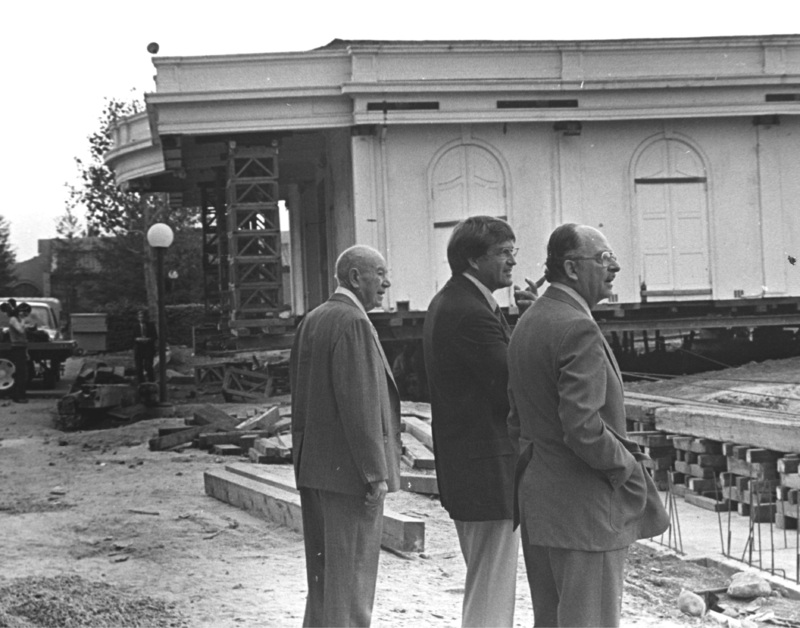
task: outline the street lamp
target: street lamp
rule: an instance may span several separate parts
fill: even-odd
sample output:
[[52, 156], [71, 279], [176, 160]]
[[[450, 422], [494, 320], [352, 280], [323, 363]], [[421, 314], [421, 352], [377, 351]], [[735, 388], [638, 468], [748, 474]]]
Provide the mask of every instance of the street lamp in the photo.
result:
[[147, 242], [156, 251], [157, 271], [158, 331], [159, 368], [159, 402], [164, 405], [167, 399], [166, 376], [166, 314], [164, 298], [164, 255], [167, 248], [172, 244], [174, 236], [172, 229], [165, 223], [155, 223], [147, 231]]

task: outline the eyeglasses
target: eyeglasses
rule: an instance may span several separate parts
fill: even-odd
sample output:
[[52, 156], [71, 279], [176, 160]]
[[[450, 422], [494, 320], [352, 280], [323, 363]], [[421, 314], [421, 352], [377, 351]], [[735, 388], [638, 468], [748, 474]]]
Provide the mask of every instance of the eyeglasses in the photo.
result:
[[592, 260], [600, 264], [605, 268], [607, 268], [613, 264], [617, 264], [617, 259], [612, 251], [603, 251], [591, 256], [569, 256], [562, 258], [565, 260], [571, 260], [575, 261], [584, 260]]
[[495, 255], [508, 259], [515, 258], [519, 252], [519, 248], [506, 247], [497, 251]]

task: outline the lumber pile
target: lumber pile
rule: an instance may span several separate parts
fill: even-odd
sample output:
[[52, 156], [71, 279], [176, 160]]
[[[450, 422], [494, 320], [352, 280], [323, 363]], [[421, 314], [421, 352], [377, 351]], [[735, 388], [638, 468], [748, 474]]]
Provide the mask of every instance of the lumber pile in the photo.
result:
[[438, 495], [439, 491], [436, 477], [429, 405], [411, 402], [403, 402], [401, 412], [402, 431], [401, 436], [402, 444], [401, 467], [401, 490], [427, 495]]
[[149, 446], [152, 451], [159, 451], [192, 446], [207, 450], [216, 456], [252, 456], [251, 452], [258, 449], [257, 442], [279, 439], [283, 450], [280, 456], [276, 456], [263, 462], [291, 462], [291, 436], [285, 433], [291, 430], [290, 408], [276, 405], [258, 410], [253, 409], [250, 415], [244, 418], [232, 416], [223, 410], [210, 404], [204, 404], [194, 410], [193, 415], [183, 426], [160, 427], [157, 437], [150, 439]]

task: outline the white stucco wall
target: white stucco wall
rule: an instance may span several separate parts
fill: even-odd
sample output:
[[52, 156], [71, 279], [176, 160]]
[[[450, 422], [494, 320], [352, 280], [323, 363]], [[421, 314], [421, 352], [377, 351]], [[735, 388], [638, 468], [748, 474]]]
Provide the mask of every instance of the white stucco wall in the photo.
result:
[[[800, 219], [796, 199], [800, 197], [800, 176], [794, 164], [800, 163], [800, 119], [783, 117], [778, 127], [756, 127], [748, 116], [718, 119], [657, 121], [585, 122], [579, 137], [563, 137], [548, 123], [450, 125], [389, 127], [381, 160], [379, 136], [354, 139], [356, 190], [356, 232], [387, 252], [393, 285], [389, 302], [408, 301], [412, 310], [424, 309], [435, 292], [433, 267], [445, 253], [434, 248], [429, 179], [431, 161], [444, 145], [460, 141], [490, 147], [507, 166], [508, 218], [516, 232], [520, 250], [516, 280], [540, 277], [548, 233], [560, 222], [574, 221], [596, 226], [605, 233], [623, 265], [616, 284], [620, 302], [638, 302], [641, 267], [631, 162], [641, 144], [660, 137], [677, 138], [703, 159], [707, 178], [708, 258], [714, 299], [733, 299], [735, 289], [747, 295], [760, 294], [765, 285], [771, 295], [800, 295], [800, 268], [788, 264], [786, 253], [800, 257]], [[389, 211], [379, 211], [385, 193]]]

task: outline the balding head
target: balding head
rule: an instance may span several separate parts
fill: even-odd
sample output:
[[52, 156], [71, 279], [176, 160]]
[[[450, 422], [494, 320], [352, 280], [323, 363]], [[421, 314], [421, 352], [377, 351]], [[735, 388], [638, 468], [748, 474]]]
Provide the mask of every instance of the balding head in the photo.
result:
[[604, 234], [592, 226], [569, 223], [560, 226], [552, 233], [548, 245], [546, 267], [546, 276], [548, 281], [562, 283], [575, 289], [586, 301], [591, 309], [600, 301], [613, 295], [613, 281], [620, 267]]
[[391, 285], [387, 277], [388, 273], [385, 260], [379, 251], [366, 245], [354, 245], [342, 252], [336, 261], [336, 276], [338, 285], [353, 292], [359, 299], [367, 311], [380, 306], [385, 290]]

